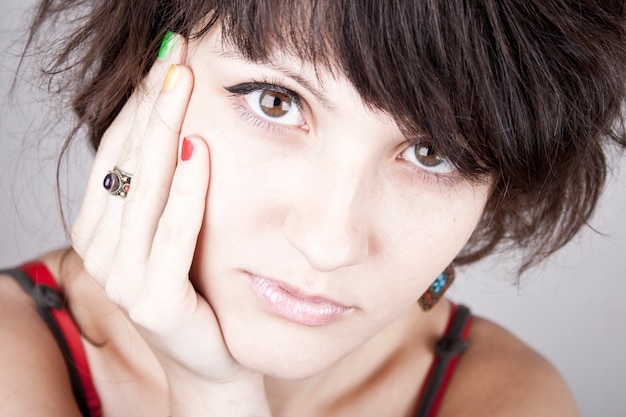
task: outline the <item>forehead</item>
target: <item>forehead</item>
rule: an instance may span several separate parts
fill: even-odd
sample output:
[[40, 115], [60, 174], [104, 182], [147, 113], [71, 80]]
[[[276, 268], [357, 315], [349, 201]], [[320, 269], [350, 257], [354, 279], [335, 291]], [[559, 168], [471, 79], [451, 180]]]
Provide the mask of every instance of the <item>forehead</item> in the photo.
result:
[[[300, 65], [305, 64], [314, 68], [314, 73], [335, 76], [342, 75], [353, 85], [366, 104], [385, 110], [390, 110], [388, 103], [392, 95], [397, 100], [402, 98], [392, 91], [393, 85], [410, 85], [401, 78], [413, 78], [414, 68], [405, 58], [400, 60], [406, 67], [394, 72], [395, 64], [387, 59], [388, 44], [407, 45], [397, 34], [406, 34], [404, 30], [398, 30], [397, 25], [385, 25], [388, 39], [380, 38], [374, 20], [380, 20], [381, 16], [365, 4], [379, 5], [385, 2], [366, 0], [361, 1], [363, 7], [355, 6], [353, 1], [333, 0], [298, 1], [286, 0], [262, 1], [235, 1], [220, 10], [219, 22], [224, 44], [251, 63], [270, 64], [275, 67], [282, 62], [298, 60]], [[252, 6], [244, 9], [231, 6], [235, 2]]]
[[[282, 50], [275, 50], [263, 60], [255, 60], [249, 57], [221, 35], [219, 28], [215, 28], [200, 39], [190, 41], [190, 55], [194, 61], [201, 57], [216, 59], [213, 64], [225, 66], [232, 76], [237, 74], [241, 77], [248, 78], [253, 81], [260, 81], [272, 84], [277, 83], [284, 87], [295, 86], [294, 91], [299, 94], [306, 91], [306, 96], [314, 99], [318, 107], [328, 112], [339, 112], [339, 106], [345, 106], [349, 99], [351, 109], [356, 110], [356, 106], [363, 108], [370, 114], [376, 114], [377, 118], [394, 123], [393, 118], [379, 109], [374, 109], [366, 104], [350, 82], [343, 74], [318, 66], [311, 62], [303, 61], [301, 57]], [[203, 65], [210, 65], [208, 61]], [[289, 80], [287, 84], [283, 82]]]
[[238, 62], [244, 65], [261, 69], [269, 69], [295, 81], [313, 95], [317, 101], [321, 103], [327, 109], [334, 110], [335, 105], [332, 100], [328, 98], [327, 89], [328, 85], [333, 82], [345, 81], [344, 77], [338, 76], [325, 68], [316, 67], [314, 63], [302, 61], [300, 57], [281, 51], [276, 51], [267, 59], [260, 61], [254, 61], [229, 45], [222, 44], [222, 48], [218, 55], [220, 58]]
[[479, 52], [474, 45], [491, 46], [484, 44], [495, 38], [485, 31], [483, 11], [456, 0], [415, 1], [411, 0], [314, 0], [301, 2], [294, 0], [223, 0], [213, 22], [220, 24], [222, 40], [248, 62], [259, 64], [277, 63], [277, 56], [297, 57], [301, 63], [309, 63], [315, 70], [312, 78], [319, 78], [319, 74], [343, 78], [352, 86], [366, 107], [390, 115], [406, 137], [430, 136], [446, 154], [463, 154], [459, 159], [461, 170], [471, 176], [488, 168], [481, 162], [493, 147], [484, 140], [484, 119], [489, 119], [496, 109], [475, 107], [485, 92], [495, 88], [484, 75], [502, 72], [500, 68], [489, 68], [502, 64]]
[[[455, 31], [461, 37], [466, 37], [468, 33], [459, 33], [455, 16], [450, 16], [449, 8], [442, 1], [384, 0], [315, 0], [307, 1], [285, 0], [266, 0], [256, 1], [237, 0], [223, 3], [218, 16], [223, 38], [251, 62], [268, 63], [278, 52], [296, 57], [314, 66], [317, 72], [325, 71], [334, 76], [343, 75], [358, 93], [366, 107], [379, 110], [392, 116], [398, 125], [407, 133], [430, 132], [451, 136], [457, 129], [450, 97], [456, 89], [448, 76], [457, 70], [444, 61], [448, 58], [461, 55], [454, 50], [459, 45], [445, 41], [444, 37]], [[438, 44], [452, 50], [438, 51]], [[462, 8], [453, 13], [464, 14]]]

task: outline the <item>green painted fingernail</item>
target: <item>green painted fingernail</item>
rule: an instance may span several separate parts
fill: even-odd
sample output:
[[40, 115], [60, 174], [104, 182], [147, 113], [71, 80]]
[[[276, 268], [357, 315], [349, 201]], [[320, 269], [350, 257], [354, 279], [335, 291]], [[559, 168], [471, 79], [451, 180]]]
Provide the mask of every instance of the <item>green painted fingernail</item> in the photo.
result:
[[167, 59], [171, 54], [174, 48], [175, 44], [175, 37], [174, 33], [168, 30], [165, 35], [160, 45], [160, 46], [157, 58], [161, 60]]

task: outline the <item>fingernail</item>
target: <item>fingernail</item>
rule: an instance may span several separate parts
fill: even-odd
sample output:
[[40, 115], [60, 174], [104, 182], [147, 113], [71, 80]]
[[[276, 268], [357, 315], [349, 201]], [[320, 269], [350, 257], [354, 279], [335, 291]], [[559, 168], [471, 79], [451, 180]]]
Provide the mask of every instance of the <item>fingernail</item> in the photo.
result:
[[192, 142], [186, 138], [184, 138], [183, 141], [181, 152], [181, 160], [184, 161], [188, 161], [191, 157], [193, 153], [194, 149]]
[[165, 92], [170, 91], [175, 85], [181, 74], [181, 71], [176, 64], [172, 64], [169, 69], [167, 73], [163, 84], [162, 91]]
[[176, 43], [176, 39], [174, 33], [168, 30], [165, 35], [160, 45], [157, 58], [159, 60], [163, 60], [168, 58], [171, 54], [173, 50]]

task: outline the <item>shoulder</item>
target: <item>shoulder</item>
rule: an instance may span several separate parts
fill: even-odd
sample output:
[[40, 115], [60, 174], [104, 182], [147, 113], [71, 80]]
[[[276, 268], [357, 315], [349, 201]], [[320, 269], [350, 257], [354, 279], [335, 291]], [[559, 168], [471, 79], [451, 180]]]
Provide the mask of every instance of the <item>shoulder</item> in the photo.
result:
[[60, 416], [76, 416], [80, 415], [74, 402], [71, 387], [64, 360], [60, 350], [47, 326], [41, 318], [31, 297], [25, 293], [12, 277], [0, 273], [0, 415], [37, 415]]
[[505, 416], [510, 417], [531, 415], [535, 417], [550, 416], [574, 417], [579, 415], [573, 398], [561, 375], [548, 361], [505, 329], [485, 319], [474, 317], [469, 337], [469, 346], [459, 362], [442, 405], [440, 416], [473, 416], [490, 417]]

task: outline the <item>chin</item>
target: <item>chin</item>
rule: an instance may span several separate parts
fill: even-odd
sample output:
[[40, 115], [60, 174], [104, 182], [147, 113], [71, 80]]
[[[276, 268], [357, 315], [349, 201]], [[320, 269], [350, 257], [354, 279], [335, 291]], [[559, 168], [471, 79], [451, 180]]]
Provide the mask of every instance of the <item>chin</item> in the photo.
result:
[[253, 321], [240, 321], [236, 323], [221, 323], [224, 339], [233, 358], [245, 368], [272, 377], [283, 379], [304, 379], [317, 375], [338, 361], [354, 347], [342, 344], [342, 337], [336, 337], [336, 332], [329, 329], [308, 327], [290, 323], [283, 322], [279, 319], [267, 318], [259, 318]]
[[244, 347], [231, 349], [231, 353], [237, 362], [247, 369], [274, 378], [290, 380], [299, 380], [308, 378], [317, 375], [329, 367], [333, 361], [324, 361], [319, 355], [313, 354], [302, 354], [302, 352], [285, 352], [285, 349], [278, 348], [274, 349], [270, 346], [258, 348], [258, 346], [254, 349]]

